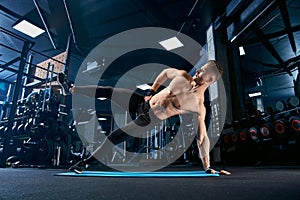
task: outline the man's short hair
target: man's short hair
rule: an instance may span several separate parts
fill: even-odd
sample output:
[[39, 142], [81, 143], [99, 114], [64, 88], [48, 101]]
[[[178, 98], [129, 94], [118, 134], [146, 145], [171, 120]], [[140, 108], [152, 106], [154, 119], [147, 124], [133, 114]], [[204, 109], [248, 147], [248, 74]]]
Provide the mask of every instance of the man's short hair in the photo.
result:
[[223, 68], [220, 63], [214, 60], [209, 60], [208, 63], [213, 63], [217, 68], [221, 76], [222, 76], [224, 72]]

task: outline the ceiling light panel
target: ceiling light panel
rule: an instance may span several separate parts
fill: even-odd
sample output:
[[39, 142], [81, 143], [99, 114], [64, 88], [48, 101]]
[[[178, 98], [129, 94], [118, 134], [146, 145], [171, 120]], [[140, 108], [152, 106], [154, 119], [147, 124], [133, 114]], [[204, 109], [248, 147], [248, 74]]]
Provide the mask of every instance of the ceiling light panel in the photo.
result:
[[44, 30], [36, 26], [25, 20], [23, 20], [21, 21], [12, 27], [15, 29], [33, 38], [34, 38], [40, 35], [45, 32]]

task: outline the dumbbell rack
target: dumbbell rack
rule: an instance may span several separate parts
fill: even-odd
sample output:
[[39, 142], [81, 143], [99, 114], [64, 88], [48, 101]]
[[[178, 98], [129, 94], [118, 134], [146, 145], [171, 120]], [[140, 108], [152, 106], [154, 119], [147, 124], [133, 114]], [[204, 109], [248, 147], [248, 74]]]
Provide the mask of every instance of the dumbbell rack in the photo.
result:
[[[246, 118], [246, 122], [239, 122], [233, 123], [227, 128], [234, 129], [231, 131], [225, 131], [221, 138], [222, 154], [223, 159], [226, 162], [240, 163], [239, 164], [245, 163], [268, 162], [278, 162], [290, 159], [296, 162], [300, 162], [299, 156], [295, 153], [300, 150], [300, 106], [295, 107], [291, 107], [288, 109], [275, 112], [271, 114], [260, 116], [255, 116], [252, 120], [256, 122], [250, 122], [250, 120]], [[241, 127], [241, 124], [251, 124], [247, 127]], [[292, 125], [292, 120], [295, 120], [295, 125]]]

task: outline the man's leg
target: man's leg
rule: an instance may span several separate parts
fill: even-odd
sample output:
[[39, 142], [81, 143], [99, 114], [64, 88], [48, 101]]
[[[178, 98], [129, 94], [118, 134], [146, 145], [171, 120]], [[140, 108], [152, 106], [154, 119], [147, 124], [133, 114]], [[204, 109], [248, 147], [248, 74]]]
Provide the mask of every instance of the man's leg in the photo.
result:
[[115, 88], [108, 86], [102, 86], [90, 85], [88, 86], [75, 86], [71, 88], [71, 93], [74, 94], [79, 94], [87, 96], [93, 98], [97, 98], [104, 97], [110, 100], [125, 110], [129, 111], [131, 113], [135, 113], [136, 111], [137, 106], [144, 101], [144, 96], [141, 95], [131, 90], [123, 88]]
[[139, 116], [134, 120], [129, 123], [125, 126], [121, 128], [119, 128], [112, 132], [106, 137], [105, 142], [101, 142], [103, 143], [90, 155], [97, 158], [111, 150], [111, 144], [112, 142], [114, 146], [122, 142], [127, 140], [132, 137], [138, 137], [142, 134], [144, 133], [139, 130], [139, 127], [143, 127], [149, 124], [150, 124], [150, 119], [148, 115], [142, 115]]
[[108, 86], [89, 85], [85, 86], [75, 86], [72, 84], [70, 82], [63, 73], [59, 73], [57, 81], [61, 87], [63, 95], [75, 94], [79, 94], [94, 98], [104, 97], [111, 100], [126, 110], [129, 110], [129, 112], [135, 112], [136, 105], [142, 102], [143, 102], [144, 98], [143, 96], [131, 90], [122, 88], [115, 88]]
[[81, 161], [76, 164], [70, 168], [70, 171], [73, 171], [77, 173], [82, 173], [86, 167], [88, 165], [93, 162], [97, 159], [102, 158], [103, 156], [108, 154], [112, 149], [112, 145], [116, 145], [122, 142], [127, 140], [133, 136], [135, 137], [139, 136], [144, 132], [142, 132], [136, 127], [142, 127], [146, 126], [151, 123], [149, 122], [151, 121], [149, 115], [143, 114], [141, 114], [134, 120], [127, 124], [127, 125], [112, 132], [103, 140], [101, 144], [88, 158]]

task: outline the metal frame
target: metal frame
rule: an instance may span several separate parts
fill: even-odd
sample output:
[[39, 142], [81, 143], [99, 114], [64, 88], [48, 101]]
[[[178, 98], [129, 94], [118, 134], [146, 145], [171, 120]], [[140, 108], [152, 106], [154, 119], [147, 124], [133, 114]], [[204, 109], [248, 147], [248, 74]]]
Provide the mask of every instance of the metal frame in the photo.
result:
[[57, 48], [54, 42], [49, 30], [45, 20], [43, 16], [40, 8], [36, 0], [33, 0], [33, 2], [36, 8], [41, 19], [46, 30], [48, 36], [52, 45], [54, 48], [54, 49], [58, 49]]
[[6, 137], [2, 139], [4, 140], [3, 151], [0, 162], [0, 167], [5, 167], [7, 156], [8, 158], [9, 152], [9, 146], [10, 140], [12, 136], [12, 128], [17, 109], [17, 103], [18, 99], [21, 89], [21, 87], [17, 87], [21, 85], [22, 85], [22, 81], [23, 73], [26, 63], [27, 54], [31, 47], [30, 48], [30, 44], [28, 41], [24, 41], [24, 43], [21, 54], [20, 59], [19, 69], [17, 74], [17, 78], [13, 95], [13, 99], [9, 114], [8, 123], [8, 131]]
[[[27, 50], [27, 54], [30, 50], [31, 51], [45, 57], [61, 64], [64, 64], [65, 66], [65, 63], [41, 53], [34, 50], [31, 48], [33, 47], [35, 43], [10, 31], [1, 27], [0, 28], [0, 32], [2, 32], [19, 40], [29, 43], [29, 47]], [[18, 73], [19, 69], [15, 69], [8, 66], [12, 66], [15, 63], [21, 60], [21, 57], [17, 57], [2, 65], [0, 63], [0, 68], [2, 68], [2, 71], [1, 69], [0, 73], [4, 71], [5, 70], [7, 70], [16, 74]], [[46, 80], [28, 73], [23, 73], [23, 75], [31, 78], [36, 79], [42, 82], [41, 84]], [[15, 49], [4, 44], [0, 43], [0, 46], [2, 46], [11, 50], [18, 53], [22, 54], [22, 51]], [[37, 65], [32, 64], [34, 63], [28, 63], [26, 60], [25, 62], [26, 64], [30, 64], [30, 66], [31, 66], [42, 69], [43, 70], [47, 70]], [[6, 77], [3, 79], [4, 78], [0, 78], [0, 81], [5, 82], [11, 84], [17, 84], [14, 82], [12, 82], [5, 79]]]

